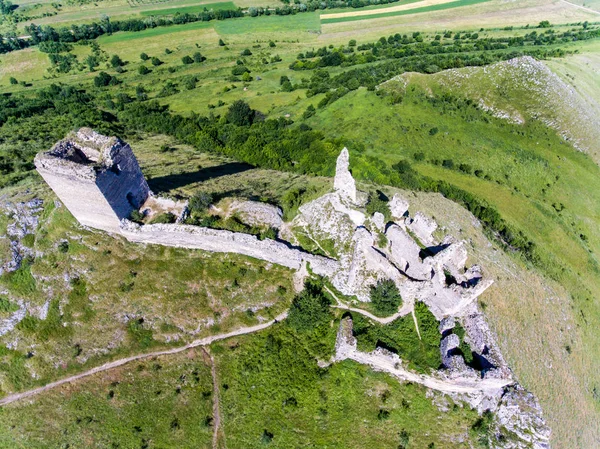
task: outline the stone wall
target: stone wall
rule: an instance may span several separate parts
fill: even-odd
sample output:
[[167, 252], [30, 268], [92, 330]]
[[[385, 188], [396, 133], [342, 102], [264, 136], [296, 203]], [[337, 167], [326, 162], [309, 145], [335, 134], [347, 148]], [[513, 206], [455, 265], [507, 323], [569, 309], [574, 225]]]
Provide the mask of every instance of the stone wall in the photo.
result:
[[201, 227], [191, 225], [169, 224], [139, 225], [127, 220], [122, 220], [121, 234], [131, 242], [154, 244], [216, 252], [241, 254], [297, 270], [306, 262], [310, 264], [310, 268], [317, 274], [330, 277], [338, 268], [338, 264], [335, 260], [311, 254], [289, 246], [282, 242], [269, 239], [259, 240], [256, 236], [228, 231]]

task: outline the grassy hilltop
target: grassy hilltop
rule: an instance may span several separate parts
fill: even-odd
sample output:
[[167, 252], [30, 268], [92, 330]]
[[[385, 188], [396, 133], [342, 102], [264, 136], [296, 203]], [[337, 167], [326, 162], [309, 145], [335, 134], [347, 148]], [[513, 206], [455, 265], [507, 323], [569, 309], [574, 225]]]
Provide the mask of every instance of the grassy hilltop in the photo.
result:
[[[522, 384], [536, 394], [553, 431], [553, 448], [592, 447], [598, 436], [600, 376], [600, 313], [599, 154], [598, 139], [600, 22], [597, 3], [546, 0], [429, 2], [409, 1], [355, 8], [333, 3], [324, 10], [253, 16], [248, 7], [284, 8], [284, 3], [240, 1], [204, 4], [180, 0], [145, 2], [106, 0], [98, 3], [21, 2], [15, 12], [33, 19], [22, 21], [3, 15], [0, 34], [22, 36], [30, 22], [55, 27], [99, 23], [105, 13], [113, 20], [150, 20], [242, 8], [244, 17], [158, 26], [138, 31], [107, 33], [93, 39], [49, 41], [0, 54], [0, 182], [6, 201], [45, 199], [41, 231], [27, 244], [39, 254], [14, 274], [0, 277], [4, 291], [0, 313], [7, 317], [18, 308], [13, 298], [24, 297], [39, 309], [49, 300], [47, 320], [28, 316], [14, 332], [2, 336], [0, 385], [4, 394], [24, 390], [121, 356], [166, 347], [275, 317], [290, 306], [294, 297], [292, 272], [247, 258], [152, 247], [144, 248], [79, 228], [67, 211], [53, 206], [53, 195], [32, 169], [32, 157], [75, 128], [86, 125], [129, 141], [154, 192], [184, 199], [199, 191], [271, 202], [291, 216], [298, 206], [329, 189], [335, 158], [344, 144], [350, 148], [352, 172], [364, 185], [413, 191], [415, 204], [472, 245], [474, 259], [493, 274], [497, 284], [480, 298], [502, 349]], [[349, 362], [323, 369], [317, 366], [315, 342], [280, 323], [268, 331], [216, 344], [210, 347], [219, 378], [224, 441], [231, 447], [289, 447], [291, 441], [341, 447], [453, 447], [448, 441], [476, 441], [476, 413], [450, 404], [448, 413], [440, 412], [423, 391]], [[9, 406], [0, 412], [0, 447], [44, 447], [121, 442], [121, 447], [209, 447], [212, 437], [210, 357], [199, 349], [178, 356], [145, 361], [41, 395], [35, 403]], [[230, 111], [240, 99], [257, 112], [241, 118]], [[51, 417], [58, 402], [66, 422]], [[256, 372], [245, 360], [263, 360]], [[0, 247], [7, 258], [11, 249], [3, 239]], [[0, 217], [3, 235], [10, 217]]]

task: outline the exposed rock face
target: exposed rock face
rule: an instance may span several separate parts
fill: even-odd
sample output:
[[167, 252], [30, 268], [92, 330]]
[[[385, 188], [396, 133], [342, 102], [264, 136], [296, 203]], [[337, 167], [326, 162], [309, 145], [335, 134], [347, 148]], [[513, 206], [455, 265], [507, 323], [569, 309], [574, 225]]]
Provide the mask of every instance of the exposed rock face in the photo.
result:
[[17, 203], [7, 203], [4, 208], [7, 214], [10, 218], [7, 228], [7, 235], [0, 238], [9, 240], [10, 254], [10, 259], [1, 261], [0, 264], [0, 274], [17, 270], [21, 265], [22, 260], [27, 257], [33, 256], [33, 250], [21, 242], [27, 234], [34, 234], [37, 228], [39, 220], [39, 215], [42, 211], [43, 207], [43, 201], [37, 198], [30, 201]]
[[413, 218], [408, 218], [406, 222], [407, 227], [416, 235], [423, 244], [428, 245], [432, 245], [435, 243], [432, 236], [433, 232], [437, 229], [437, 223], [430, 219], [420, 212], [417, 212]]
[[66, 139], [57, 143], [49, 152], [38, 154], [35, 159], [36, 168], [41, 175], [81, 224], [110, 232], [119, 232], [120, 220], [129, 216], [132, 210], [140, 207], [146, 200], [149, 194], [149, 188], [129, 145], [115, 137], [107, 137], [99, 134], [88, 128], [82, 128], [76, 133], [72, 134]]
[[408, 212], [409, 204], [406, 200], [402, 198], [396, 193], [389, 202], [389, 206], [392, 217], [397, 220], [401, 220], [405, 215]]
[[277, 229], [281, 228], [283, 224], [283, 212], [279, 207], [264, 203], [253, 201], [245, 201], [235, 200], [229, 207], [229, 212], [231, 213], [238, 214], [244, 223], [253, 226], [266, 226]]
[[337, 159], [336, 172], [334, 183], [334, 190], [339, 193], [341, 199], [347, 200], [354, 205], [357, 201], [357, 195], [355, 182], [349, 170], [349, 153], [346, 147], [344, 148]]

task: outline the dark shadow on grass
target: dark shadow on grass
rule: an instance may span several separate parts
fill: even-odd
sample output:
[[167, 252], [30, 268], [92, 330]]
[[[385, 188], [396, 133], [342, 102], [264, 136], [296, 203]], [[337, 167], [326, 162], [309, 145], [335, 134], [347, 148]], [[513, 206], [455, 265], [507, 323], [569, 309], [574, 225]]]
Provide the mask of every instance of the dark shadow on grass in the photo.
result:
[[247, 163], [232, 162], [212, 167], [203, 168], [193, 172], [188, 172], [158, 177], [148, 180], [149, 185], [151, 190], [157, 193], [165, 192], [191, 184], [205, 181], [224, 176], [237, 174], [255, 168]]

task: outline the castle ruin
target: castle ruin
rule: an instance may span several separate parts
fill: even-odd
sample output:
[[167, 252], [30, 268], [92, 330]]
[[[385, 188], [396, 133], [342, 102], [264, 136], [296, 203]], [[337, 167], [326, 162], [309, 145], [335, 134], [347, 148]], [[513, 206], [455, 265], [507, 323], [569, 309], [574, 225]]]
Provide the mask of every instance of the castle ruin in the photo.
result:
[[130, 216], [132, 210], [137, 209], [147, 200], [150, 190], [130, 146], [116, 137], [103, 136], [88, 128], [82, 128], [59, 142], [48, 152], [38, 154], [35, 159], [35, 166], [40, 174], [77, 220], [83, 225], [115, 233], [120, 233], [120, 221]]

